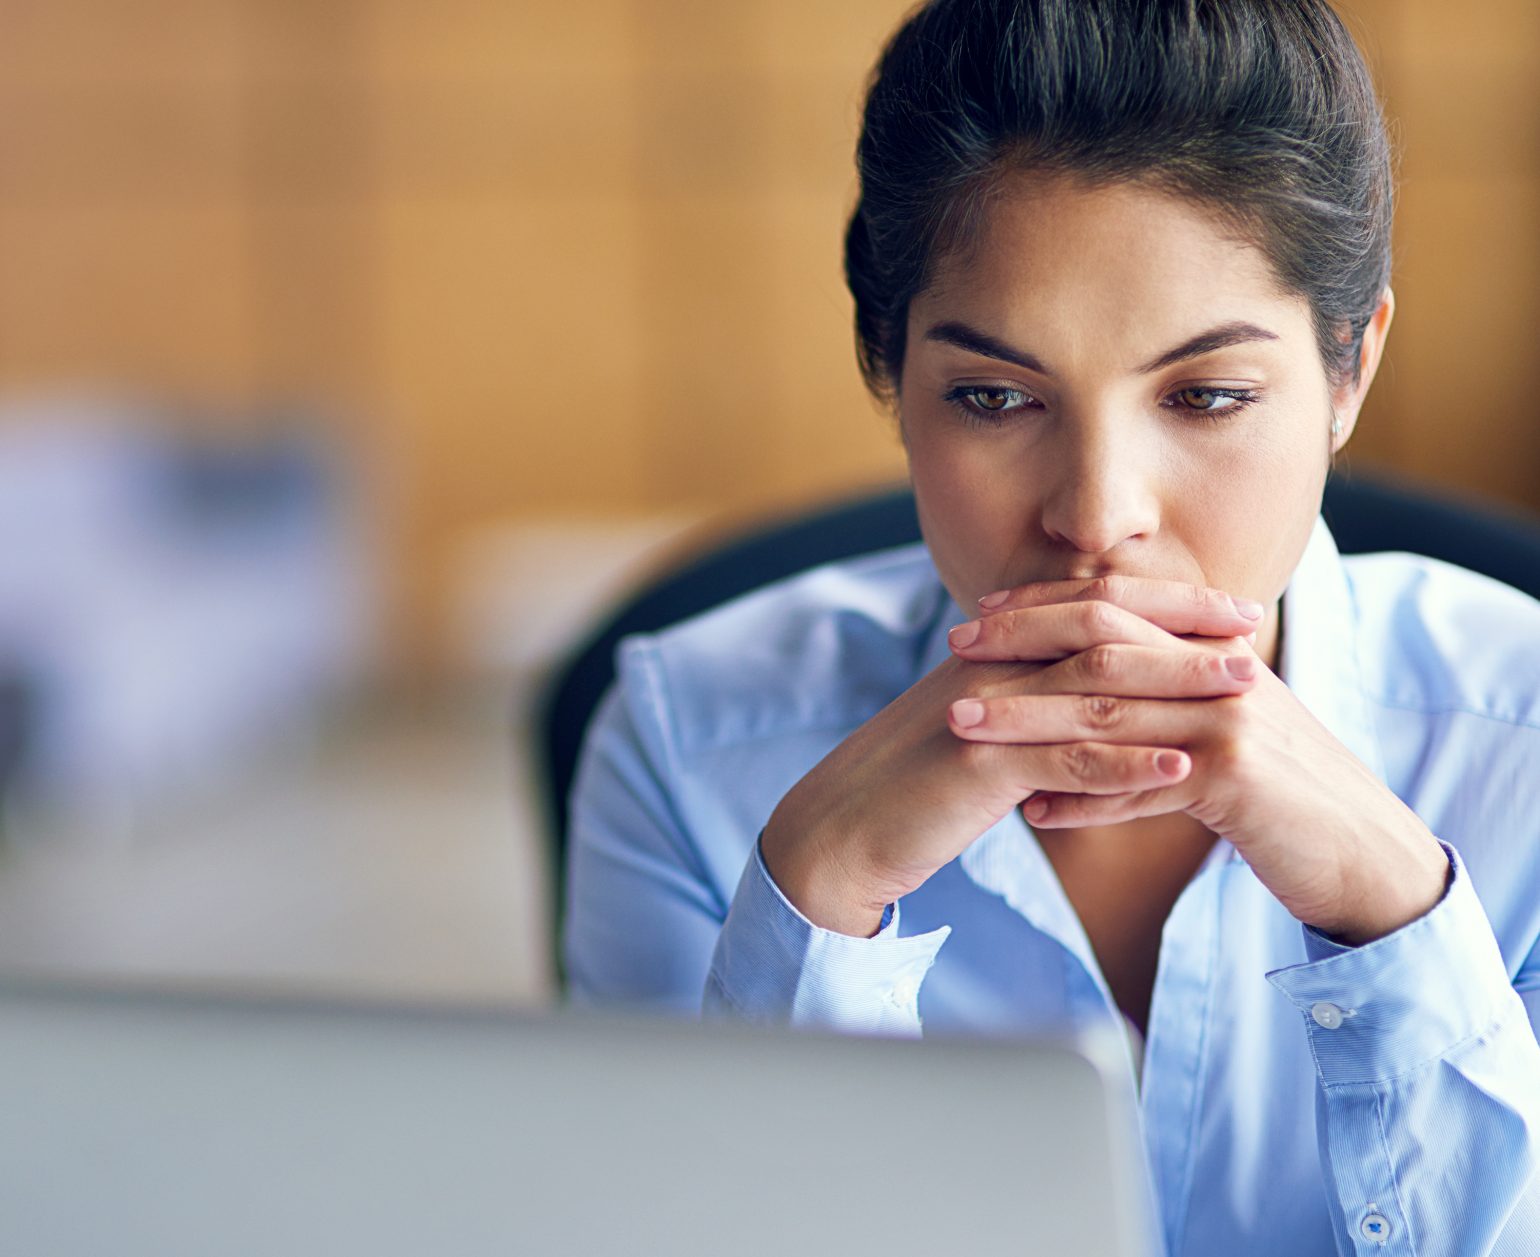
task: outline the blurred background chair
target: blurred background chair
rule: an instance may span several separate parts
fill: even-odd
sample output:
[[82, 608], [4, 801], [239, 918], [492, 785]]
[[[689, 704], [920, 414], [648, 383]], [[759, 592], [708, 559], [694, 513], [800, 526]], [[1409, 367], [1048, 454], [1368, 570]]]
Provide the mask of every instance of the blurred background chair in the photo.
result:
[[[615, 647], [628, 634], [658, 631], [737, 596], [817, 565], [918, 541], [920, 533], [912, 494], [907, 484], [839, 502], [800, 516], [772, 521], [681, 562], [635, 594], [598, 627], [555, 674], [538, 708], [537, 743], [542, 758], [553, 847], [551, 856], [556, 898], [553, 915], [559, 933], [565, 890], [565, 867], [570, 793], [584, 734], [597, 706], [615, 676]], [[1540, 521], [1431, 495], [1427, 491], [1389, 481], [1335, 475], [1326, 487], [1323, 509], [1342, 553], [1404, 550], [1440, 559], [1489, 575], [1540, 599]]]

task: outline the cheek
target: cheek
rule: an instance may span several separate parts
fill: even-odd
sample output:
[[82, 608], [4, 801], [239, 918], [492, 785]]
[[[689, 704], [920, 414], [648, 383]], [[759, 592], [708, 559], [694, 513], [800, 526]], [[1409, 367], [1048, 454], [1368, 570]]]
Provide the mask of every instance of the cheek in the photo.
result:
[[1018, 456], [1008, 448], [1008, 443], [969, 434], [963, 437], [944, 430], [906, 439], [911, 476], [917, 492], [966, 512], [970, 505], [1019, 495], [1029, 490], [1021, 470], [1031, 461]]
[[1030, 531], [1030, 521], [1038, 491], [1029, 474], [1031, 459], [1012, 458], [990, 440], [961, 440], [933, 435], [905, 439], [922, 532], [948, 591], [963, 607], [1001, 586]]
[[1301, 432], [1291, 425], [1284, 429], [1254, 430], [1243, 440], [1216, 445], [1190, 458], [1185, 491], [1168, 497], [1163, 525], [1181, 535], [1212, 585], [1269, 603], [1282, 594], [1310, 535], [1319, 508], [1327, 467], [1324, 451], [1304, 440]]

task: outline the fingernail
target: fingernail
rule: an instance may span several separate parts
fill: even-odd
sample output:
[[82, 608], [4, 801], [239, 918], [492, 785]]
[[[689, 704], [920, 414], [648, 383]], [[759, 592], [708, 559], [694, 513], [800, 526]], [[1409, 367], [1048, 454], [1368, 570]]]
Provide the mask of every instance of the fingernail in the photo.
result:
[[1263, 613], [1263, 605], [1251, 600], [1232, 598], [1232, 602], [1237, 612], [1244, 617], [1253, 620], [1260, 619]]
[[1049, 809], [1049, 803], [1040, 797], [1031, 799], [1022, 805], [1022, 811], [1028, 820], [1036, 822], [1042, 820], [1046, 815]]
[[982, 702], [969, 699], [954, 702], [951, 707], [952, 718], [955, 724], [964, 728], [973, 727], [983, 722], [985, 715], [985, 708]]
[[1003, 590], [988, 594], [978, 600], [980, 607], [986, 609], [991, 609], [1000, 605], [1009, 597], [1010, 590]]
[[1246, 681], [1252, 680], [1256, 674], [1256, 660], [1246, 656], [1232, 656], [1225, 658], [1224, 665], [1229, 674], [1237, 680]]
[[1180, 753], [1173, 751], [1163, 751], [1156, 756], [1156, 766], [1162, 774], [1172, 777], [1179, 776], [1183, 770], [1183, 757]]
[[949, 641], [951, 646], [955, 648], [966, 648], [978, 639], [981, 629], [979, 621], [971, 621], [954, 627], [949, 633]]

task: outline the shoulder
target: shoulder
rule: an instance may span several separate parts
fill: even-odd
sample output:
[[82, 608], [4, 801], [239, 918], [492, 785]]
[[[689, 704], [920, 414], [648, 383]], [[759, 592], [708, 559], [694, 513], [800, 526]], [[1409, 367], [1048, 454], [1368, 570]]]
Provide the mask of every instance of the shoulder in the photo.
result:
[[1366, 696], [1387, 706], [1428, 713], [1463, 713], [1540, 731], [1540, 602], [1494, 579], [1436, 559], [1398, 552], [1348, 556], [1343, 561], [1354, 596]]
[[814, 568], [738, 598], [656, 634], [635, 635], [621, 642], [618, 660], [619, 685], [631, 703], [647, 703], [680, 752], [863, 721], [915, 682], [920, 674], [927, 645], [949, 601], [925, 546], [915, 544]]

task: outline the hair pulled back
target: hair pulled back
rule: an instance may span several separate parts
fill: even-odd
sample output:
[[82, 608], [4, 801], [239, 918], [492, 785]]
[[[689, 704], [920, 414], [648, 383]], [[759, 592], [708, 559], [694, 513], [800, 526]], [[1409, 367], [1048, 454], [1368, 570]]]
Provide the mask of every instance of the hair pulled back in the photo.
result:
[[858, 360], [868, 388], [880, 399], [893, 400], [903, 365], [908, 308], [946, 254], [968, 243], [1003, 175], [1017, 169], [1073, 174], [1095, 183], [1139, 181], [1214, 210], [1266, 255], [1284, 289], [1308, 300], [1326, 374], [1333, 385], [1356, 383], [1363, 332], [1389, 280], [1392, 191], [1389, 146], [1372, 82], [1357, 47], [1326, 0], [931, 0], [911, 13], [887, 44], [869, 84], [857, 157], [861, 191], [845, 236], [845, 272], [854, 301]]

